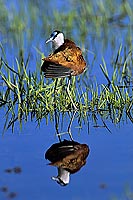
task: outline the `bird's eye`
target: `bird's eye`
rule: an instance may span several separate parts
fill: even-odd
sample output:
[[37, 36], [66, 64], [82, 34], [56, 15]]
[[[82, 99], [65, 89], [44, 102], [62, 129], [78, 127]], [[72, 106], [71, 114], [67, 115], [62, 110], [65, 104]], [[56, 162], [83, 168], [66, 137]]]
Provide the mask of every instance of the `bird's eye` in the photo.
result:
[[53, 38], [57, 35], [57, 32], [53, 32], [51, 35], [52, 39]]

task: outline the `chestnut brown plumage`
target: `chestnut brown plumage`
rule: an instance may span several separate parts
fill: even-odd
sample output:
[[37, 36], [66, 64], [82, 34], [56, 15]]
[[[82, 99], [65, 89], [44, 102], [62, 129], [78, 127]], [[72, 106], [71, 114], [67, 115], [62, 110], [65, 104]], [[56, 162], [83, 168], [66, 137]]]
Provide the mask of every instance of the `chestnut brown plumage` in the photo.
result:
[[73, 141], [64, 140], [63, 142], [57, 143], [52, 145], [48, 150], [45, 155], [45, 158], [52, 162], [49, 165], [60, 167], [65, 169], [71, 173], [71, 174], [76, 172], [79, 171], [82, 166], [85, 165], [86, 161], [86, 159], [89, 153], [89, 149], [87, 145], [85, 144], [81, 144], [77, 142]]
[[[85, 70], [86, 64], [86, 63], [83, 57], [82, 52], [80, 48], [76, 46], [76, 44], [72, 41], [68, 39], [64, 39], [64, 34], [61, 32], [57, 30], [55, 30], [51, 35], [49, 39], [45, 43], [52, 42], [53, 52], [52, 54], [45, 58], [43, 58], [43, 62], [44, 61], [41, 67], [41, 69], [44, 73], [44, 76], [47, 78], [60, 78], [69, 77], [69, 80], [67, 90], [68, 95], [72, 103], [75, 110], [77, 110], [77, 108], [75, 104], [74, 103], [69, 91], [70, 81], [71, 76], [75, 76], [80, 74]], [[57, 84], [57, 80], [56, 82], [55, 86]]]
[[[63, 142], [57, 143], [52, 145], [47, 151], [45, 155], [45, 158], [52, 162], [48, 165], [55, 166], [58, 168], [58, 176], [53, 178], [59, 183], [65, 185], [69, 183], [69, 175], [75, 173], [81, 169], [86, 163], [86, 159], [89, 153], [89, 149], [88, 145], [84, 144], [81, 144], [77, 142], [73, 141], [64, 140]], [[64, 179], [64, 175], [65, 173], [65, 177]]]
[[[44, 62], [41, 68], [41, 69], [44, 73], [44, 76], [47, 78], [54, 78], [71, 76], [75, 76], [80, 74], [85, 70], [86, 64], [86, 63], [82, 55], [82, 52], [80, 48], [76, 46], [76, 44], [72, 41], [68, 39], [64, 39], [59, 47], [57, 44], [57, 47], [52, 54], [51, 53], [48, 57], [44, 58], [43, 59]], [[53, 35], [51, 40], [48, 40], [48, 42], [51, 41], [54, 43], [59, 34], [63, 34], [62, 33], [58, 31], [54, 31], [54, 33], [57, 32], [57, 36], [56, 34], [53, 38]]]

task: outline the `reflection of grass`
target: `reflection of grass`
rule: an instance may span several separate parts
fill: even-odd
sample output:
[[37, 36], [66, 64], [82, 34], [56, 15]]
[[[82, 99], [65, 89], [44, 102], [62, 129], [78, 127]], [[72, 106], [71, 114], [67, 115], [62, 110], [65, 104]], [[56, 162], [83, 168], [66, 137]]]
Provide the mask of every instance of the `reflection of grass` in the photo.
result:
[[[73, 108], [71, 102], [66, 93], [66, 80], [59, 79], [55, 93], [54, 91], [55, 81], [47, 80], [45, 83], [43, 75], [36, 71], [32, 73], [30, 71], [32, 60], [31, 46], [36, 45], [37, 55], [41, 52], [39, 43], [41, 38], [46, 38], [53, 29], [57, 29], [64, 30], [65, 34], [73, 37], [75, 42], [81, 46], [86, 53], [85, 55], [88, 65], [95, 65], [97, 54], [104, 52], [109, 44], [113, 52], [112, 65], [108, 67], [104, 59], [100, 67], [107, 83], [99, 86], [96, 80], [92, 80], [92, 83], [88, 82], [88, 73], [87, 71], [80, 77], [73, 78], [71, 84], [71, 95], [78, 109], [77, 117], [80, 125], [83, 119], [86, 123], [87, 117], [91, 115], [97, 127], [97, 115], [101, 116], [104, 126], [106, 126], [104, 119], [110, 119], [114, 123], [118, 123], [126, 113], [130, 120], [133, 121], [132, 114], [132, 81], [133, 73], [132, 69], [133, 63], [131, 48], [132, 50], [132, 37], [133, 15], [131, 9], [132, 5], [132, 1], [124, 1], [120, 2], [108, 0], [109, 1], [69, 1], [69, 9], [59, 8], [55, 5], [51, 7], [50, 1], [41, 1], [38, 3], [32, 0], [23, 2], [19, 0], [17, 6], [12, 3], [13, 1], [8, 2], [0, 0], [0, 40], [1, 38], [0, 49], [1, 57], [0, 66], [1, 70], [0, 75], [4, 83], [4, 87], [0, 91], [0, 107], [5, 106], [6, 110], [6, 118], [5, 127], [10, 127], [14, 128], [15, 121], [19, 120], [20, 125], [24, 119], [26, 122], [31, 116], [31, 120], [35, 117], [39, 124], [42, 118], [48, 119], [48, 116], [53, 119], [55, 108], [60, 112], [65, 113], [71, 112]], [[13, 48], [14, 57], [18, 54], [15, 65], [12, 65], [8, 59], [8, 55], [12, 53]], [[96, 52], [94, 60], [91, 62], [88, 57], [88, 50], [92, 45], [92, 51]], [[34, 66], [40, 67], [41, 57], [35, 61], [34, 59]], [[122, 44], [118, 49], [119, 44], [117, 40], [121, 41], [126, 44], [126, 48], [122, 48]], [[113, 68], [112, 78], [108, 75], [108, 69]]]
[[[19, 47], [23, 47], [23, 45], [27, 45], [31, 45], [37, 36], [42, 38], [47, 35], [48, 36], [52, 29], [57, 29], [64, 30], [67, 35], [71, 35], [75, 37], [75, 39], [79, 41], [79, 44], [85, 42], [89, 35], [91, 36], [88, 43], [92, 42], [97, 48], [96, 39], [97, 37], [100, 41], [103, 37], [103, 42], [102, 46], [106, 49], [107, 42], [111, 42], [113, 48], [117, 39], [121, 39], [121, 31], [126, 29], [126, 34], [124, 35], [124, 39], [131, 48], [132, 46], [132, 33], [133, 19], [132, 4], [132, 0], [119, 2], [115, 1], [108, 0], [96, 1], [89, 1], [85, 0], [81, 1], [69, 1], [68, 4], [66, 0], [60, 10], [54, 3], [50, 1], [40, 2], [38, 3], [30, 0], [25, 2], [21, 1], [17, 2], [17, 5], [13, 4], [13, 1], [5, 3], [7, 1], [0, 0], [0, 22], [1, 24], [0, 31], [8, 41], [8, 43], [12, 45], [14, 42]], [[86, 42], [85, 48], [88, 48], [88, 44]], [[25, 39], [27, 39], [26, 44], [25, 43]]]
[[[28, 72], [27, 67], [28, 69], [29, 56], [24, 65], [23, 55], [21, 52], [20, 57], [20, 61], [16, 60], [17, 70], [15, 70], [9, 66], [7, 62], [1, 60], [1, 69], [6, 68], [0, 72], [1, 77], [5, 84], [3, 91], [1, 91], [1, 106], [5, 105], [7, 110], [6, 114], [7, 120], [4, 127], [14, 127], [14, 123], [17, 119], [22, 124], [22, 120], [27, 121], [31, 116], [31, 120], [35, 117], [39, 123], [44, 118], [48, 119], [48, 115], [52, 119], [54, 115], [55, 107], [59, 112], [66, 113], [73, 111], [73, 106], [71, 101], [66, 92], [66, 79], [59, 79], [57, 86], [55, 91], [55, 81], [49, 82], [50, 81], [44, 82], [44, 78], [42, 74], [40, 75], [36, 72], [32, 73]], [[101, 63], [101, 69], [107, 81], [106, 85], [102, 84], [99, 88], [97, 84], [88, 84], [88, 80], [87, 71], [83, 76], [83, 84], [80, 79], [76, 83], [76, 77], [72, 78], [70, 92], [71, 92], [71, 96], [76, 105], [78, 109], [78, 120], [79, 122], [86, 119], [91, 113], [94, 121], [97, 122], [97, 115], [99, 115], [103, 121], [104, 125], [106, 126], [104, 119], [110, 119], [114, 123], [118, 123], [123, 118], [126, 112], [126, 114], [133, 123], [132, 112], [132, 102], [133, 104], [132, 95], [132, 71], [129, 70], [132, 64], [132, 52], [127, 53], [123, 58], [121, 55], [121, 46], [117, 54], [117, 58], [114, 62], [114, 71], [111, 78], [109, 77], [106, 64], [104, 60], [102, 65]], [[7, 71], [5, 76], [5, 70]]]
[[116, 197], [116, 195], [113, 195], [115, 196], [110, 199], [112, 200], [120, 200], [118, 199], [123, 200], [133, 200], [133, 193], [130, 187], [128, 186], [127, 185], [124, 191], [124, 194], [120, 197]]

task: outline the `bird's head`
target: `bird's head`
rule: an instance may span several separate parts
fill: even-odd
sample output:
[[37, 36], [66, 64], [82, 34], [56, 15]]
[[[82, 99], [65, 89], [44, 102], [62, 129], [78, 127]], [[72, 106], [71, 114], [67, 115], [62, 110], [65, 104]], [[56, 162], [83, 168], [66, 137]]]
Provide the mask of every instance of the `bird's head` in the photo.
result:
[[59, 184], [62, 186], [65, 186], [69, 183], [70, 179], [70, 173], [66, 170], [60, 167], [58, 169], [58, 175], [59, 176], [55, 177], [53, 175], [52, 180], [54, 180]]
[[46, 43], [51, 42], [52, 42], [53, 51], [54, 50], [55, 50], [59, 48], [64, 42], [64, 34], [61, 32], [57, 30], [55, 30], [50, 36], [50, 38], [46, 40]]

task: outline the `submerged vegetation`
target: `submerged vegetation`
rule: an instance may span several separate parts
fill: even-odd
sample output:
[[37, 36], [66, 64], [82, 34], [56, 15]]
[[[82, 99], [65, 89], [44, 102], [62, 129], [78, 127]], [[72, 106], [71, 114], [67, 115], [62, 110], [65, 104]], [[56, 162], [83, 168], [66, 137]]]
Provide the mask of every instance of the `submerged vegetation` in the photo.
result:
[[[98, 126], [97, 121], [100, 116], [103, 124], [106, 128], [106, 119], [111, 120], [111, 122], [117, 124], [123, 119], [129, 118], [130, 121], [133, 122], [133, 55], [132, 42], [133, 14], [131, 8], [132, 1], [97, 1], [94, 5], [93, 1], [89, 3], [85, 0], [81, 2], [79, 1], [64, 1], [59, 7], [59, 9], [51, 7], [50, 14], [48, 8], [50, 5], [50, 1], [43, 2], [26, 1], [25, 6], [21, 0], [16, 7], [11, 0], [8, 5], [4, 1], [0, 0], [1, 4], [0, 11], [0, 20], [1, 24], [0, 31], [0, 58], [0, 75], [1, 79], [0, 88], [0, 106], [5, 113], [5, 129], [12, 127], [13, 131], [15, 122], [18, 121], [22, 127], [22, 122], [35, 118], [40, 125], [42, 118], [54, 120], [55, 112], [69, 115], [74, 112], [72, 103], [66, 92], [67, 83], [68, 79], [58, 79], [57, 85], [55, 90], [55, 80], [44, 80], [44, 77], [40, 70], [42, 54], [47, 54], [46, 47], [44, 52], [44, 41], [40, 43], [40, 39], [47, 38], [51, 31], [56, 28], [62, 30], [78, 44], [80, 45], [84, 53], [87, 63], [87, 69], [82, 76], [72, 78], [70, 90], [72, 98], [77, 108], [75, 116], [80, 126], [83, 122], [87, 122], [89, 116], [94, 121], [96, 126]], [[68, 9], [62, 13], [62, 7], [69, 2]], [[103, 81], [99, 85], [99, 75]], [[97, 67], [99, 70], [97, 73]], [[100, 54], [100, 59], [98, 58]]]

